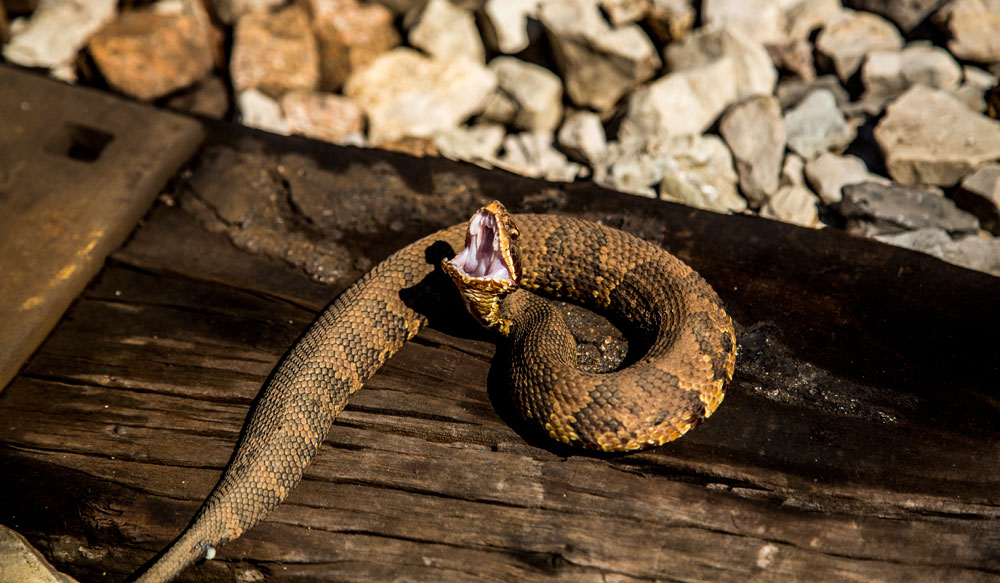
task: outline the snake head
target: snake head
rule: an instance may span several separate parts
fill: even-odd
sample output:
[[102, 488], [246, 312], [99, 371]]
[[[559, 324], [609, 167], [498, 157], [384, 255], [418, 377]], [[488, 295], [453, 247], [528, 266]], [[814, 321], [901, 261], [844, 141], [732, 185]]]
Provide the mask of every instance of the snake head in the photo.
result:
[[519, 287], [521, 275], [520, 253], [518, 243], [519, 233], [513, 217], [499, 201], [493, 201], [476, 212], [470, 219], [466, 233], [465, 246], [453, 259], [442, 261], [442, 267], [456, 285], [470, 313], [487, 328], [496, 328], [505, 336], [509, 330], [510, 322], [499, 316], [499, 306], [505, 296]]

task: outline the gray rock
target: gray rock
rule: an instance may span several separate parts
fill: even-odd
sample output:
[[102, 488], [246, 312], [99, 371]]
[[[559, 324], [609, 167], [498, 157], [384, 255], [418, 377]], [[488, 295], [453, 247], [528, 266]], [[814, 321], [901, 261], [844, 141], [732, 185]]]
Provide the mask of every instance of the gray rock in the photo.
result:
[[945, 230], [951, 233], [975, 233], [980, 225], [975, 216], [959, 209], [951, 200], [945, 198], [939, 189], [934, 187], [918, 188], [895, 184], [887, 185], [870, 182], [843, 186], [843, 200], [833, 207], [847, 220], [847, 231], [870, 236], [931, 227]]
[[537, 18], [539, 0], [486, 0], [480, 11], [483, 38], [491, 48], [501, 53], [510, 54], [519, 53], [528, 47], [532, 37], [529, 28], [529, 18]]
[[977, 169], [963, 180], [960, 188], [954, 195], [955, 202], [964, 209], [976, 215], [979, 219], [982, 227], [995, 235], [1000, 235], [1000, 164], [990, 163]]
[[560, 79], [548, 69], [511, 57], [502, 56], [494, 59], [489, 63], [489, 67], [497, 77], [498, 87], [488, 102], [483, 115], [484, 119], [512, 125], [517, 128], [529, 130], [554, 130], [558, 125], [562, 117], [562, 85]]
[[727, 56], [702, 67], [669, 74], [637, 90], [630, 99], [626, 116], [621, 125], [620, 132], [624, 137], [650, 135], [674, 136], [700, 134], [709, 127], [728, 106], [738, 100], [737, 76], [738, 72], [736, 62]]
[[849, 145], [856, 135], [856, 128], [845, 120], [844, 116], [837, 107], [834, 95], [825, 89], [818, 89], [810, 93], [795, 107], [789, 110], [784, 116], [788, 145], [790, 149], [807, 159], [813, 158], [827, 151], [838, 151]]
[[739, 103], [730, 108], [722, 118], [719, 127], [720, 134], [734, 154], [741, 192], [753, 205], [759, 205], [777, 190], [786, 142], [785, 128], [777, 98], [769, 95], [760, 95]]
[[77, 583], [74, 579], [56, 570], [26, 539], [16, 532], [0, 524], [0, 572], [5, 582], [44, 583]]
[[943, 23], [951, 39], [948, 43], [948, 50], [958, 58], [985, 63], [1000, 62], [1000, 0], [953, 0], [946, 5], [937, 16], [938, 20]]
[[70, 64], [90, 37], [116, 16], [117, 0], [41, 0], [25, 26], [12, 28], [10, 42], [3, 46], [3, 55], [6, 60], [22, 66], [50, 69]]
[[876, 50], [899, 50], [903, 45], [903, 41], [896, 28], [883, 18], [870, 13], [844, 10], [839, 17], [822, 29], [816, 40], [816, 50], [831, 63], [839, 78], [846, 82], [858, 69], [868, 54]]
[[949, 53], [943, 49], [926, 44], [915, 44], [905, 48], [901, 51], [874, 51], [870, 53], [862, 68], [861, 77], [865, 90], [862, 100], [871, 104], [875, 111], [879, 111], [886, 102], [896, 97], [915, 84], [920, 84], [949, 91], [957, 88], [962, 79], [962, 70], [959, 65]]
[[240, 92], [236, 98], [237, 107], [240, 114], [240, 122], [246, 126], [282, 135], [288, 135], [290, 130], [288, 123], [283, 114], [281, 107], [277, 101], [260, 91], [252, 88]]
[[908, 33], [946, 2], [946, 0], [915, 0], [897, 1], [875, 0], [845, 0], [844, 4], [853, 9], [875, 13], [895, 23], [904, 33]]
[[805, 175], [811, 187], [820, 197], [825, 204], [834, 204], [840, 202], [842, 198], [842, 188], [847, 185], [865, 182], [875, 182], [883, 184], [890, 184], [888, 180], [870, 172], [865, 164], [861, 159], [854, 156], [841, 156], [827, 152], [805, 164]]
[[661, 64], [655, 48], [641, 28], [634, 24], [613, 28], [602, 17], [596, 4], [587, 0], [544, 0], [540, 7], [539, 16], [553, 46], [554, 56], [565, 83], [567, 94], [576, 106], [593, 108], [600, 112], [608, 110], [627, 92], [652, 77]]
[[837, 106], [842, 109], [849, 105], [851, 101], [851, 97], [834, 75], [823, 75], [810, 82], [797, 79], [784, 80], [778, 84], [775, 93], [783, 111], [798, 105], [803, 99], [815, 90], [822, 89], [829, 91], [835, 98]]
[[728, 28], [760, 43], [779, 43], [785, 41], [786, 20], [781, 0], [757, 0], [753, 2], [742, 0], [702, 0], [702, 21], [705, 28]]
[[777, 72], [765, 48], [761, 44], [738, 32], [725, 29], [710, 29], [704, 28], [695, 32], [682, 42], [669, 44], [665, 51], [664, 60], [668, 70], [674, 73], [703, 68], [720, 60], [731, 59], [735, 62], [737, 99], [742, 99], [753, 95], [773, 93], [777, 79]]
[[460, 122], [480, 111], [496, 86], [496, 78], [492, 71], [470, 59], [430, 59], [411, 49], [400, 47], [381, 55], [367, 67], [354, 73], [345, 84], [344, 94], [366, 111], [369, 122], [369, 139], [371, 143], [390, 142], [406, 137], [430, 137], [436, 132], [458, 126]]
[[504, 138], [503, 146], [504, 154], [493, 163], [498, 167], [525, 176], [560, 182], [571, 182], [584, 170], [580, 165], [570, 161], [560, 152], [553, 147], [553, 134], [547, 131], [536, 131], [509, 135]]
[[497, 124], [478, 124], [470, 127], [459, 127], [447, 129], [436, 133], [433, 138], [434, 145], [442, 156], [454, 160], [469, 161], [488, 168], [492, 168], [505, 135], [505, 131], [503, 127]]
[[608, 146], [603, 125], [598, 115], [588, 111], [578, 111], [568, 116], [556, 136], [559, 144], [572, 158], [593, 167], [604, 155]]
[[430, 55], [442, 59], [451, 59], [461, 57], [469, 58], [477, 62], [485, 62], [485, 51], [472, 13], [457, 6], [447, 0], [429, 0], [422, 8], [414, 12], [407, 18], [408, 40], [413, 46], [423, 50]]
[[984, 162], [1000, 159], [1000, 122], [976, 113], [946, 92], [916, 84], [886, 108], [885, 115], [873, 131], [883, 155], [889, 175], [896, 181], [905, 184], [931, 184], [951, 187], [973, 168]]
[[875, 239], [894, 245], [929, 254], [950, 263], [971, 269], [1000, 276], [1000, 239], [970, 235], [953, 239], [942, 229], [929, 227], [911, 231], [893, 234], [875, 235]]

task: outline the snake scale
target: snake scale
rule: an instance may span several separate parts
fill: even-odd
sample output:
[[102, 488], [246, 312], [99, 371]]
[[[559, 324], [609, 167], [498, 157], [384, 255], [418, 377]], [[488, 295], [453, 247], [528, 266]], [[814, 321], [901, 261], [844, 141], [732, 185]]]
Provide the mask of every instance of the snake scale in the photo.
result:
[[[375, 267], [325, 309], [273, 371], [250, 414], [230, 464], [187, 529], [134, 580], [140, 583], [168, 582], [196, 560], [213, 557], [217, 547], [240, 536], [276, 507], [299, 481], [334, 420], [352, 395], [382, 364], [427, 323], [427, 317], [409, 304], [406, 294], [443, 269], [457, 284], [470, 310], [482, 322], [509, 338], [512, 399], [526, 421], [560, 442], [593, 449], [622, 451], [654, 446], [677, 438], [711, 414], [719, 404], [735, 367], [736, 347], [732, 322], [712, 288], [683, 262], [656, 246], [621, 231], [579, 219], [553, 215], [511, 215], [496, 201], [477, 212], [469, 222], [436, 232], [400, 250]], [[577, 371], [574, 339], [557, 311], [532, 291], [581, 304], [607, 314], [630, 332], [630, 342], [645, 351], [623, 370], [602, 374]], [[462, 250], [452, 261], [437, 262], [430, 251], [443, 245]]]

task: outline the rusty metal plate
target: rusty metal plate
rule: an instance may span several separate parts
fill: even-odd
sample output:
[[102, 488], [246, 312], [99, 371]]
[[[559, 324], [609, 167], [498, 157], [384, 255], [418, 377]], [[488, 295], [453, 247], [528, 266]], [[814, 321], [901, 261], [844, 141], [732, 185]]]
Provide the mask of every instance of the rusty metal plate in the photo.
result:
[[52, 328], [69, 305], [101, 267], [107, 254], [120, 245], [149, 207], [165, 183], [198, 148], [205, 134], [200, 122], [92, 90], [70, 86], [40, 76], [7, 67], [0, 67], [0, 196], [0, 334], [0, 388], [6, 385]]

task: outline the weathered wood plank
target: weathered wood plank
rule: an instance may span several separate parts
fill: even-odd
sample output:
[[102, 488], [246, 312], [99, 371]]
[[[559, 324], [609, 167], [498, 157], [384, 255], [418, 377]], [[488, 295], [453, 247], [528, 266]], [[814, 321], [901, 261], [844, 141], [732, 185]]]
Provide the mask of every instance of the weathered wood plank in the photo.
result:
[[[1000, 317], [998, 280], [875, 243], [741, 217], [726, 217], [574, 187], [561, 191], [525, 181], [460, 165], [300, 144], [259, 157], [260, 143], [241, 136], [231, 148], [245, 155], [228, 173], [248, 172], [273, 155], [290, 175], [308, 175], [344, 228], [331, 234], [365, 265], [449, 218], [446, 212], [410, 223], [377, 209], [409, 204], [461, 204], [500, 192], [513, 207], [568, 211], [630, 230], [674, 250], [704, 273], [723, 297], [739, 325], [741, 352], [736, 379], [720, 411], [688, 437], [653, 451], [623, 456], [595, 456], [562, 450], [521, 431], [502, 398], [490, 338], [463, 319], [444, 320], [403, 348], [350, 402], [297, 490], [261, 526], [221, 549], [218, 560], [191, 568], [181, 581], [601, 581], [1000, 581], [1000, 415], [996, 352], [986, 339]], [[118, 581], [178, 534], [218, 477], [262, 380], [316, 311], [362, 270], [352, 266], [323, 288], [280, 259], [243, 252], [231, 243], [232, 232], [186, 206], [188, 196], [221, 202], [204, 173], [219, 174], [219, 166], [206, 162], [193, 171], [200, 192], [180, 191], [176, 205], [160, 205], [90, 287], [0, 400], [0, 461], [14, 477], [0, 485], [0, 521], [23, 532], [61, 568], [86, 581]], [[349, 243], [356, 230], [376, 226], [401, 220], [388, 243]], [[345, 192], [343, 175], [363, 176], [364, 188]], [[255, 191], [227, 185], [233, 197], [252, 197]], [[382, 187], [386, 192], [366, 207], [364, 201]]]

